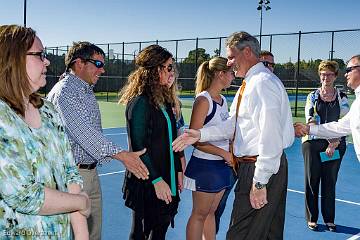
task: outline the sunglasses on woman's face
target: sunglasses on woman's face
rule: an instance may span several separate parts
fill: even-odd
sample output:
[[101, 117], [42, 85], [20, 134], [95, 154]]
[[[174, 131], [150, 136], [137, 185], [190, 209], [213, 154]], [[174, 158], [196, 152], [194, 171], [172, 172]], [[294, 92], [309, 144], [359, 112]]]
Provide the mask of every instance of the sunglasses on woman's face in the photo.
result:
[[46, 60], [44, 59], [47, 58], [47, 53], [45, 51], [42, 51], [38, 52], [29, 52], [25, 55], [35, 56], [39, 56], [41, 61], [42, 61]]
[[173, 64], [169, 64], [168, 66], [161, 65], [162, 68], [166, 68], [168, 72], [174, 71], [175, 70]]
[[85, 61], [89, 62], [95, 65], [97, 69], [98, 68], [103, 68], [105, 64], [103, 64], [105, 63], [99, 60], [89, 59], [85, 59]]

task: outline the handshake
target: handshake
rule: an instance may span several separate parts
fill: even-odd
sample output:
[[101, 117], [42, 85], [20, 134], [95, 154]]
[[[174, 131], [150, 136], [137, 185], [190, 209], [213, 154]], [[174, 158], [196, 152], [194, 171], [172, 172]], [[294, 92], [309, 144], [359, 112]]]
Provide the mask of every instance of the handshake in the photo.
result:
[[297, 137], [302, 137], [309, 134], [310, 129], [310, 125], [309, 124], [299, 123], [301, 122], [297, 122], [293, 124], [295, 133], [296, 138]]

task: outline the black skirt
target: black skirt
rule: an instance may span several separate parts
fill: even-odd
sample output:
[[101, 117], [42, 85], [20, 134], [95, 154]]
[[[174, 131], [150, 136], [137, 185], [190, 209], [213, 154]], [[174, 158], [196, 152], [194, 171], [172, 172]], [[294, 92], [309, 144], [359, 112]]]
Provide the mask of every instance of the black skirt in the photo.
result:
[[172, 222], [172, 228], [174, 218], [177, 213], [178, 206], [180, 201], [179, 192], [177, 192], [176, 196], [172, 196], [172, 202], [168, 204], [164, 201], [157, 198], [154, 187], [150, 180], [141, 180], [128, 171], [126, 173], [122, 190], [123, 192], [123, 198], [125, 201], [125, 206], [135, 211], [138, 216], [142, 216], [143, 220], [144, 228], [144, 232], [148, 232], [156, 226], [165, 225], [163, 224]]

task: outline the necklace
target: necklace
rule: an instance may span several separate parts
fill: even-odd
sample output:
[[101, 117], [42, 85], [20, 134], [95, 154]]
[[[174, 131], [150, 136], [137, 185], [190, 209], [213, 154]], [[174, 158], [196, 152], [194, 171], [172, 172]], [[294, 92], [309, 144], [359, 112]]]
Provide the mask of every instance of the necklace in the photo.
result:
[[327, 102], [331, 102], [335, 100], [336, 96], [336, 92], [334, 88], [328, 89], [327, 90], [322, 88], [320, 88], [320, 96], [323, 101]]

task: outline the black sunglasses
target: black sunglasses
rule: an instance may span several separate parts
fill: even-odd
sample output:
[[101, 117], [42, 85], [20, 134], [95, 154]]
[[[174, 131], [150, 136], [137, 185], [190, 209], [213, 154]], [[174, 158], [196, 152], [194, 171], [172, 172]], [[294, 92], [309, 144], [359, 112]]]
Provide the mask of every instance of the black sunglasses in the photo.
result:
[[346, 73], [349, 73], [353, 70], [358, 67], [360, 67], [360, 65], [354, 65], [356, 66], [347, 67], [345, 70]]
[[89, 62], [95, 65], [97, 69], [98, 68], [103, 68], [105, 64], [103, 64], [105, 63], [99, 60], [89, 59], [85, 59], [85, 61]]
[[38, 52], [29, 52], [25, 55], [38, 56], [39, 56], [41, 61], [42, 61], [46, 60], [44, 59], [47, 58], [47, 53], [45, 51], [42, 51]]
[[162, 68], [166, 68], [168, 72], [174, 71], [175, 70], [173, 65], [171, 64], [170, 64], [167, 66], [161, 65]]
[[263, 63], [265, 67], [270, 67], [274, 68], [275, 64], [275, 63], [270, 62], [266, 61], [262, 61], [262, 63]]

